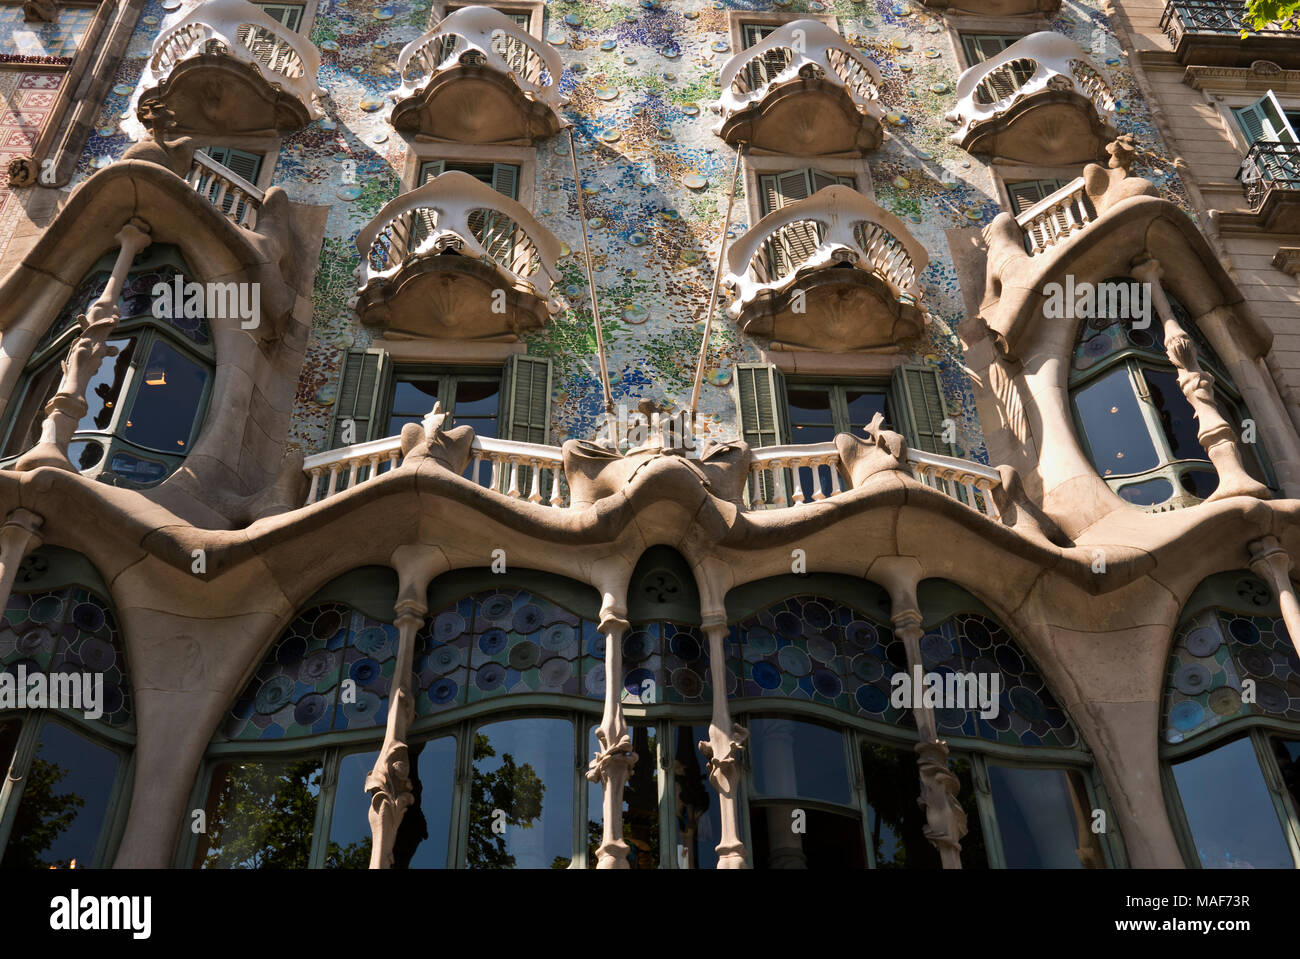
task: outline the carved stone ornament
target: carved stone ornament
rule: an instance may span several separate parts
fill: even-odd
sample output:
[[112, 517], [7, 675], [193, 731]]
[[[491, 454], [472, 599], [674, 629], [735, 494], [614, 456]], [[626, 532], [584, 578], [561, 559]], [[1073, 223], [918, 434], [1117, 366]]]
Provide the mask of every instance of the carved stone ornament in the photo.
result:
[[464, 425], [448, 430], [444, 428], [449, 415], [441, 410], [440, 402], [436, 401], [433, 408], [420, 424], [407, 423], [401, 431], [401, 449], [403, 456], [402, 466], [429, 458], [450, 471], [459, 474], [465, 470], [471, 456], [475, 433], [472, 427]]
[[30, 187], [36, 184], [38, 175], [38, 164], [33, 156], [14, 156], [9, 161], [7, 169], [8, 185], [12, 188]]
[[919, 758], [919, 770], [921, 781], [921, 794], [916, 801], [926, 815], [926, 822], [922, 831], [926, 838], [938, 849], [945, 868], [960, 868], [960, 840], [968, 831], [967, 817], [956, 797], [960, 787], [958, 778], [947, 766], [948, 748], [942, 740], [916, 743], [914, 748]]
[[[372, 868], [389, 868], [392, 864], [392, 844], [404, 812], [415, 801], [410, 776], [409, 749], [404, 741], [392, 740], [386, 745], [365, 781], [365, 791], [372, 797], [368, 816], [372, 834]], [[377, 856], [379, 863], [373, 861]]]
[[54, 23], [58, 22], [59, 8], [56, 0], [26, 0], [22, 5], [24, 22], [33, 22]]
[[850, 478], [853, 489], [860, 487], [867, 478], [879, 472], [891, 470], [906, 470], [906, 440], [901, 434], [883, 428], [883, 413], [877, 412], [864, 430], [866, 437], [845, 433], [837, 434], [834, 439], [844, 471]]
[[629, 775], [639, 759], [626, 732], [612, 746], [607, 743], [608, 736], [603, 729], [597, 728], [595, 735], [602, 748], [596, 751], [585, 775], [590, 782], [599, 783], [609, 778], [614, 767], [622, 767]]
[[706, 758], [710, 780], [719, 791], [729, 794], [739, 773], [740, 754], [747, 743], [749, 734], [746, 728], [734, 722], [731, 725], [731, 735], [726, 740], [725, 747], [716, 751], [710, 740], [702, 740], [697, 744], [700, 751]]

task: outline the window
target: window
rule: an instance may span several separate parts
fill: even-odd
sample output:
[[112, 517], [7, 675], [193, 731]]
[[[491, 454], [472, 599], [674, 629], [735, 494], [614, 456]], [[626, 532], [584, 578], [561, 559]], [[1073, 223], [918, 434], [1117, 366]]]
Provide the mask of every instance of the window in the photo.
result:
[[[499, 8], [492, 4], [479, 4], [488, 6], [505, 15], [524, 31], [529, 33], [531, 22], [531, 13]], [[471, 5], [467, 4], [448, 4], [445, 11], [447, 15]]]
[[1071, 181], [1063, 179], [1048, 178], [1043, 179], [1016, 181], [1009, 181], [1005, 184], [1011, 204], [1013, 215], [1018, 216], [1035, 205], [1068, 185]]
[[[209, 394], [213, 370], [213, 346], [202, 297], [174, 296], [177, 283], [185, 284], [187, 270], [175, 247], [156, 245], [144, 251], [133, 266], [118, 303], [121, 318], [109, 344], [110, 349], [90, 383], [85, 396], [88, 405], [67, 452], [78, 470], [110, 483], [140, 487], [156, 485], [172, 473], [188, 453], [196, 437]], [[15, 413], [10, 419], [3, 455], [10, 462], [32, 447], [39, 438], [46, 403], [57, 392], [61, 378], [60, 363], [78, 334], [76, 317], [86, 311], [106, 286], [115, 253], [101, 260], [70, 299], [32, 355], [27, 372], [14, 394]], [[160, 283], [167, 287], [169, 306], [158, 311], [171, 316], [156, 319], [154, 290]]]
[[[805, 168], [774, 174], [766, 174], [759, 177], [761, 216], [766, 215], [804, 200], [823, 188], [837, 184], [856, 188], [856, 177], [841, 176], [810, 168]], [[811, 257], [821, 243], [824, 227], [818, 222], [811, 219], [790, 224], [766, 244], [764, 269], [770, 278], [783, 276], [795, 270]]]
[[[960, 34], [962, 49], [968, 66], [973, 67], [994, 58], [1005, 50], [1024, 38], [1022, 34]], [[1000, 98], [1012, 95], [1016, 89], [1028, 82], [1037, 68], [1036, 62], [1030, 59], [1020, 58], [1012, 62], [1012, 72], [1015, 82], [1014, 87], [994, 75], [993, 82], [994, 91]]]
[[[788, 48], [778, 47], [765, 52], [761, 58], [753, 61], [736, 77], [738, 81], [743, 77], [748, 88], [745, 92], [756, 90], [770, 82], [793, 62], [793, 53]], [[743, 48], [747, 49], [760, 43], [781, 26], [776, 24], [742, 23], [740, 25]]]
[[1286, 112], [1271, 89], [1255, 103], [1239, 108], [1234, 109], [1233, 113], [1248, 142], [1253, 144], [1261, 141], [1293, 143], [1300, 142], [1291, 118], [1298, 114]]
[[[1126, 278], [1114, 278], [1099, 285], [1097, 312], [1103, 314], [1082, 322], [1071, 372], [1071, 399], [1081, 441], [1096, 470], [1121, 497], [1136, 506], [1173, 508], [1201, 502], [1217, 488], [1218, 476], [1197, 438], [1198, 428], [1194, 413], [1177, 382], [1176, 372], [1165, 353], [1163, 324], [1151, 306], [1151, 323], [1146, 329], [1133, 328], [1131, 298], [1138, 285]], [[1176, 298], [1168, 297], [1182, 327], [1194, 338], [1201, 363], [1216, 379], [1216, 401], [1226, 420], [1238, 431], [1248, 415], [1224, 368]], [[1242, 445], [1244, 466], [1255, 479], [1271, 487], [1261, 444], [1255, 443]]]
[[498, 435], [497, 425], [501, 377], [499, 372], [476, 373], [471, 371], [442, 372], [399, 368], [394, 373], [391, 398], [388, 404], [387, 436], [399, 435], [405, 423], [421, 423], [437, 401], [441, 403], [443, 411], [451, 415], [455, 425], [470, 424], [479, 436], [494, 437]]
[[[431, 160], [421, 164], [418, 180], [422, 184], [428, 183], [445, 172], [458, 171], [467, 173], [498, 192], [514, 200], [518, 199], [520, 166], [506, 163], [482, 163], [442, 160]], [[470, 215], [468, 227], [493, 260], [510, 263], [515, 242], [516, 224], [506, 214], [491, 210], [477, 210]], [[413, 244], [417, 247], [435, 228], [435, 213], [422, 209]]]
[[259, 3], [255, 4], [266, 14], [292, 31], [299, 31], [302, 23], [304, 7], [300, 4], [272, 3]]
[[1300, 112], [1285, 110], [1271, 89], [1255, 103], [1234, 110], [1234, 115], [1249, 145], [1247, 155], [1237, 175], [1252, 193], [1251, 186], [1261, 179], [1292, 189], [1300, 188], [1300, 137], [1296, 134], [1300, 126]]
[[787, 385], [787, 401], [790, 419], [792, 442], [803, 444], [829, 442], [839, 433], [855, 433], [870, 423], [876, 413], [882, 413], [886, 427], [890, 427], [892, 422], [889, 414], [887, 385], [857, 382], [842, 382], [790, 381]]
[[[629, 729], [632, 745], [638, 757], [624, 788], [623, 837], [628, 846], [628, 866], [634, 869], [655, 869], [660, 867], [660, 767], [658, 728], [653, 725], [630, 723]], [[603, 839], [603, 783], [589, 783], [587, 800], [588, 868], [595, 868], [598, 862], [597, 851]], [[598, 725], [590, 727], [588, 754], [594, 754], [603, 751], [595, 734]]]

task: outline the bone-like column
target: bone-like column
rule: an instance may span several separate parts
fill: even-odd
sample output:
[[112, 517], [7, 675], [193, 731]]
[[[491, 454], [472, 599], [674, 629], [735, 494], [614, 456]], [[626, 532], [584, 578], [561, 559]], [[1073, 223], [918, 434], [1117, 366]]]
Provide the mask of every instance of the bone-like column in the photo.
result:
[[719, 869], [739, 869], [748, 868], [746, 851], [739, 832], [739, 811], [740, 755], [748, 739], [748, 730], [731, 721], [727, 700], [727, 678], [724, 643], [728, 628], [725, 622], [710, 621], [704, 624], [709, 643], [709, 664], [713, 699], [708, 741], [699, 741], [698, 748], [707, 759], [710, 779], [719, 795], [721, 834], [717, 848]]
[[1177, 381], [1194, 412], [1199, 427], [1197, 438], [1214, 465], [1219, 479], [1218, 488], [1206, 499], [1213, 501], [1235, 496], [1249, 496], [1267, 500], [1272, 496], [1266, 487], [1249, 476], [1244, 468], [1240, 448], [1234, 432], [1219, 410], [1214, 397], [1214, 378], [1201, 368], [1193, 341], [1174, 315], [1160, 282], [1164, 270], [1158, 261], [1153, 256], [1132, 267], [1132, 275], [1148, 286], [1152, 301], [1162, 322], [1166, 352], [1177, 371]]
[[597, 851], [597, 869], [628, 869], [629, 848], [623, 837], [623, 798], [625, 787], [638, 758], [633, 748], [622, 708], [622, 643], [629, 626], [621, 610], [607, 604], [602, 610], [599, 628], [605, 639], [605, 697], [602, 721], [595, 733], [601, 748], [590, 762], [586, 777], [593, 783], [600, 783], [603, 788], [602, 805], [603, 815], [602, 842]]
[[1291, 579], [1292, 560], [1275, 536], [1267, 536], [1249, 543], [1251, 556], [1250, 569], [1270, 585], [1278, 599], [1285, 625], [1294, 647], [1300, 654], [1300, 606]]
[[50, 467], [77, 473], [67, 456], [67, 447], [78, 424], [88, 409], [85, 394], [103, 359], [115, 353], [106, 342], [116, 328], [120, 315], [117, 304], [132, 263], [137, 255], [150, 244], [149, 225], [134, 217], [116, 235], [119, 251], [109, 280], [104, 291], [83, 316], [77, 317], [82, 333], [73, 343], [62, 365], [63, 373], [58, 390], [45, 407], [46, 414], [38, 444], [24, 454], [13, 467], [18, 471], [27, 471], [42, 467]]
[[40, 515], [20, 507], [9, 513], [0, 529], [0, 611], [6, 609], [21, 562], [28, 553], [41, 545], [42, 540], [39, 532], [44, 520]]

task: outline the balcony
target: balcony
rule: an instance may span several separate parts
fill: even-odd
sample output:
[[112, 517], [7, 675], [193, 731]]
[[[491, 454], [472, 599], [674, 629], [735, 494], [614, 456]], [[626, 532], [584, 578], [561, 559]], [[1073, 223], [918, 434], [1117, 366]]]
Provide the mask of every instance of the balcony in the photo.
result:
[[357, 237], [356, 246], [361, 257], [360, 282], [355, 309], [364, 324], [398, 335], [462, 340], [517, 339], [520, 332], [542, 326], [559, 307], [551, 289], [559, 278], [555, 265], [560, 249], [559, 241], [522, 206], [463, 171], [448, 171], [419, 188], [390, 201]]
[[957, 85], [958, 108], [946, 118], [958, 128], [950, 140], [970, 153], [1008, 161], [1046, 165], [1069, 165], [1104, 158], [1104, 146], [1116, 137], [1113, 122], [1114, 97], [1108, 76], [1069, 37], [1046, 31], [1026, 36], [996, 56], [963, 72]]
[[1261, 30], [1248, 27], [1244, 22], [1245, 3], [1228, 0], [1169, 0], [1159, 24], [1173, 47], [1175, 56], [1182, 65], [1247, 67], [1257, 60], [1268, 60], [1286, 69], [1300, 69], [1300, 52], [1295, 31], [1274, 23]]
[[925, 321], [917, 303], [922, 295], [916, 278], [928, 263], [928, 255], [899, 219], [850, 187], [838, 185], [822, 189], [809, 198], [766, 215], [730, 247], [724, 286], [735, 295], [727, 312], [748, 335], [770, 338], [776, 345], [829, 352], [896, 349], [898, 342], [921, 334]]
[[[205, 0], [155, 40], [130, 111], [138, 116], [145, 103], [164, 105], [174, 115], [175, 125], [168, 132], [180, 135], [267, 135], [293, 133], [324, 114], [320, 104], [326, 93], [316, 83], [320, 54], [306, 38], [290, 30], [245, 0]], [[143, 126], [138, 127], [137, 140], [143, 135]]]
[[747, 142], [753, 150], [800, 155], [858, 154], [878, 148], [882, 141], [881, 118], [885, 112], [878, 102], [881, 80], [877, 66], [848, 45], [841, 35], [818, 20], [796, 20], [781, 27], [759, 43], [735, 54], [723, 69], [719, 80], [724, 93], [711, 109], [722, 117], [713, 131], [731, 145]]
[[1085, 180], [1080, 176], [1064, 187], [1018, 215], [1015, 220], [1025, 235], [1026, 250], [1032, 256], [1048, 251], [1085, 229], [1097, 217], [1085, 190]]
[[559, 54], [527, 33], [504, 14], [492, 8], [475, 6], [455, 10], [435, 27], [404, 48], [397, 63], [402, 86], [391, 95], [396, 99], [390, 120], [397, 130], [429, 139], [462, 143], [531, 144], [537, 139], [555, 135], [563, 126], [558, 111], [563, 104], [558, 85], [562, 70]]
[[1258, 227], [1269, 233], [1300, 233], [1300, 144], [1279, 142], [1260, 141], [1253, 144], [1244, 161], [1238, 175], [1246, 192], [1246, 198]]
[[190, 170], [184, 178], [200, 195], [204, 196], [225, 215], [228, 220], [236, 226], [252, 230], [256, 227], [257, 219], [264, 197], [262, 191], [219, 162], [196, 150]]
[[[795, 508], [833, 498], [849, 489], [835, 443], [777, 446], [754, 449], [744, 507], [748, 511]], [[499, 495], [557, 509], [569, 509], [569, 490], [564, 476], [562, 450], [556, 447], [476, 436], [471, 447], [466, 479]], [[395, 436], [312, 455], [304, 459], [304, 471], [309, 481], [308, 506], [399, 469], [402, 458], [400, 438]], [[994, 498], [1002, 483], [998, 470], [972, 461], [907, 449], [907, 466], [917, 481], [998, 522], [1003, 522]]]

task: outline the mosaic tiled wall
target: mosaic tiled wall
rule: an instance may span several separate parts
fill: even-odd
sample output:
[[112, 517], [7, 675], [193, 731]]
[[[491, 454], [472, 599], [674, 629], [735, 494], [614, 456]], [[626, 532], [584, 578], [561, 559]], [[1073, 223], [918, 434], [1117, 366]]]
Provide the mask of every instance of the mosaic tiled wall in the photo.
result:
[[[944, 231], [987, 224], [999, 212], [992, 180], [983, 164], [947, 141], [952, 129], [942, 116], [953, 109], [959, 68], [941, 17], [914, 3], [859, 0], [639, 0], [637, 4], [551, 0], [543, 33], [566, 65], [562, 79], [584, 179], [615, 403], [649, 397], [677, 405], [687, 401], [717, 252], [733, 152], [709, 131], [716, 119], [707, 107], [720, 93], [715, 80], [731, 54], [726, 10], [825, 13], [837, 17], [841, 33], [881, 66], [890, 139], [869, 158], [877, 201], [900, 216], [931, 258], [921, 279], [931, 322], [923, 339], [910, 345], [918, 358], [940, 367], [950, 407], [960, 413], [959, 454], [986, 458], [972, 395], [962, 371], [956, 328], [964, 309]], [[326, 118], [285, 140], [274, 178], [295, 200], [331, 206], [315, 289], [316, 315], [289, 439], [311, 452], [323, 448], [343, 350], [369, 341], [345, 306], [355, 289], [355, 235], [397, 191], [407, 144], [388, 124], [386, 95], [398, 86], [395, 66], [400, 49], [427, 29], [428, 0], [395, 3], [322, 1], [310, 38], [323, 53], [319, 82], [329, 93]], [[529, 351], [556, 361], [553, 441], [593, 436], [602, 409], [567, 140], [561, 135], [538, 145], [535, 214], [565, 245], [562, 288], [574, 306], [527, 340]], [[1141, 148], [1134, 170], [1181, 201], [1182, 191], [1123, 54], [1099, 6], [1066, 1], [1051, 27], [1072, 37], [1110, 72], [1116, 90], [1119, 131], [1134, 133]], [[150, 0], [82, 162], [81, 176], [117, 158], [129, 143], [119, 126], [153, 38], [180, 0]], [[704, 432], [720, 437], [737, 435], [732, 383], [735, 363], [758, 360], [757, 348], [721, 316], [715, 326], [702, 409]], [[737, 203], [734, 237], [748, 227], [744, 204]], [[355, 163], [356, 182], [347, 182], [349, 163]]]

